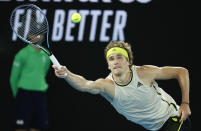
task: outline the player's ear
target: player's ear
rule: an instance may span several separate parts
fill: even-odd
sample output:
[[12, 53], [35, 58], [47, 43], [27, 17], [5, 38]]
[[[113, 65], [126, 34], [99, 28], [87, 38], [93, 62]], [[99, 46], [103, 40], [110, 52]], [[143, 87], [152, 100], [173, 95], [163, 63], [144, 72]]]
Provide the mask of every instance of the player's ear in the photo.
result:
[[108, 68], [111, 72], [111, 69], [108, 63]]
[[130, 62], [128, 60], [128, 66], [130, 66]]
[[130, 62], [126, 57], [127, 61], [127, 65], [130, 66]]
[[109, 61], [106, 61], [107, 63], [108, 68], [111, 72], [111, 68], [108, 62]]

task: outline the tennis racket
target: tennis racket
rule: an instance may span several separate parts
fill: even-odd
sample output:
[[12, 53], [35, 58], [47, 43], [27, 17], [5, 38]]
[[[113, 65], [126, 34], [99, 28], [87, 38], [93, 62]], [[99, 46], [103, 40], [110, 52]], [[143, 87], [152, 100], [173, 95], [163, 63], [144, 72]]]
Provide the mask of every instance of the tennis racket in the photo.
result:
[[[13, 31], [17, 36], [19, 38], [23, 41], [28, 44], [30, 44], [44, 51], [49, 57], [53, 64], [57, 66], [60, 70], [61, 66], [56, 58], [53, 54], [50, 48], [48, 40], [49, 30], [49, 28], [48, 21], [44, 12], [37, 6], [33, 4], [25, 4], [17, 7], [12, 11], [10, 18], [10, 25]], [[41, 44], [45, 39], [46, 37], [46, 43], [48, 44], [42, 46]]]

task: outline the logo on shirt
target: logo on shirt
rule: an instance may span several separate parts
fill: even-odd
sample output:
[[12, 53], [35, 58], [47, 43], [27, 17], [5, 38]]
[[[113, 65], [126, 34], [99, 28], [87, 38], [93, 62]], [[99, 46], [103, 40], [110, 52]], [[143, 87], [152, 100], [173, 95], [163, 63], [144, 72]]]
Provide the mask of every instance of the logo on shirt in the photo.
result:
[[143, 85], [142, 83], [138, 82], [137, 87], [139, 87]]

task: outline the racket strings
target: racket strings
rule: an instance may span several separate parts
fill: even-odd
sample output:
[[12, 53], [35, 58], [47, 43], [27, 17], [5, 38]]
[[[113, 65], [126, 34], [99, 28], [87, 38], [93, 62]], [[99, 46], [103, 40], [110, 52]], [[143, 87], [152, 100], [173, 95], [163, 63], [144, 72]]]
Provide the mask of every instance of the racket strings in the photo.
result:
[[[20, 8], [24, 10], [24, 14], [21, 16], [20, 17], [20, 21], [23, 23], [19, 23], [20, 25], [14, 25], [18, 23], [14, 23], [14, 22], [16, 15], [17, 14], [13, 15], [12, 20], [13, 27], [16, 26], [20, 26], [20, 28], [16, 29], [14, 29], [17, 33], [19, 35], [24, 39], [30, 41], [36, 38], [40, 38], [39, 36], [44, 34], [47, 33], [47, 22], [45, 22], [45, 17], [43, 13], [41, 13], [41, 11], [35, 7], [30, 7], [30, 6], [26, 8]], [[27, 22], [28, 20], [28, 24]], [[38, 13], [40, 14], [37, 14]]]
[[[29, 33], [27, 34], [31, 34], [37, 37], [37, 36], [41, 34], [45, 34], [47, 31], [48, 30], [44, 27], [39, 30], [37, 29], [39, 28], [34, 27], [36, 26], [30, 25]], [[24, 37], [24, 32], [27, 27], [23, 26], [22, 27], [18, 29], [18, 33], [21, 37], [25, 38], [25, 35]], [[34, 37], [32, 36], [28, 36], [32, 38]], [[29, 38], [26, 38], [27, 39], [29, 40]]]
[[[34, 19], [29, 20], [31, 21], [29, 27], [29, 33], [31, 34], [38, 35], [42, 33], [42, 32], [46, 33], [47, 31], [47, 27], [46, 29], [47, 26], [45, 24], [43, 25], [35, 21], [37, 20]], [[24, 24], [26, 22], [26, 19], [27, 15], [23, 15], [21, 18], [21, 20]], [[23, 34], [26, 27], [27, 26], [23, 25], [21, 28], [21, 30], [22, 30], [20, 34], [22, 34], [22, 36], [25, 34]]]

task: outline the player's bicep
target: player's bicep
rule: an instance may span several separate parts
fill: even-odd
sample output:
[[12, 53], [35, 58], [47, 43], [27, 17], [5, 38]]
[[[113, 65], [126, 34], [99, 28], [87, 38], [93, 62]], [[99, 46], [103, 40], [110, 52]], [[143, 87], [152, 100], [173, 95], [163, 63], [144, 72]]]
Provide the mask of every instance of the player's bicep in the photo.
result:
[[181, 75], [184, 73], [188, 72], [187, 69], [186, 69], [182, 67], [178, 67], [164, 66], [166, 67], [161, 67], [160, 69], [160, 73], [157, 74], [156, 79], [172, 79], [176, 78], [176, 79]]
[[103, 87], [104, 83], [104, 79], [99, 79], [95, 81], [87, 81], [86, 86], [87, 84], [87, 92], [94, 94], [101, 94], [99, 93], [104, 92], [104, 85]]
[[148, 73], [149, 75], [150, 73], [150, 76], [157, 80], [158, 78], [158, 80], [165, 79], [172, 79], [177, 78], [180, 73], [185, 69], [181, 67], [163, 66], [165, 67], [150, 66], [147, 66], [145, 67]]
[[160, 67], [159, 66], [158, 71], [155, 72], [157, 72], [155, 76], [155, 79], [170, 79], [175, 78], [175, 70], [172, 69], [174, 68], [168, 67]]

